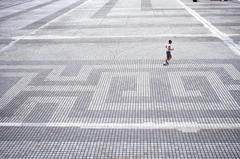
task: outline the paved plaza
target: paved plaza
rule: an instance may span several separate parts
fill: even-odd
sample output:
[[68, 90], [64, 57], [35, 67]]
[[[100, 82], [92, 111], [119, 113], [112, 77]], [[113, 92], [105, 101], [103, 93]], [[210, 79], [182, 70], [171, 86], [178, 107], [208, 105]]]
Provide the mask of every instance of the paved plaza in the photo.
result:
[[[194, 4], [192, 0], [0, 0], [0, 158], [44, 159], [48, 158], [63, 159], [147, 159], [174, 158], [240, 158], [240, 1], [236, 0], [223, 1], [211, 0], [200, 0]], [[165, 44], [170, 38], [173, 42], [173, 58], [168, 66], [163, 66], [165, 55]]]

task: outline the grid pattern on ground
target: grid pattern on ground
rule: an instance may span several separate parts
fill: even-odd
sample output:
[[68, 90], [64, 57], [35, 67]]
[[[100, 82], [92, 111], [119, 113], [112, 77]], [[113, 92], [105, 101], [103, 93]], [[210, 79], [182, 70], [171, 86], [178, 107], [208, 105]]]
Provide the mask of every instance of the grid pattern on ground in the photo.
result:
[[217, 122], [231, 122], [238, 123], [239, 117], [239, 99], [240, 83], [239, 60], [197, 60], [190, 63], [186, 60], [181, 60], [177, 61], [168, 67], [165, 67], [156, 60], [141, 60], [103, 61], [57, 61], [53, 62], [49, 61], [13, 61], [9, 62], [5, 61], [0, 62], [1, 105], [0, 120], [3, 122], [69, 122], [109, 122], [120, 123], [131, 122], [135, 123], [144, 122], [160, 122], [175, 121], [212, 123]]
[[1, 157], [6, 158], [79, 158], [83, 159], [94, 158], [98, 159], [121, 158], [134, 158], [138, 159], [149, 158], [153, 159], [162, 158], [239, 158], [239, 144], [219, 143], [215, 144], [209, 143], [193, 143], [189, 144], [183, 143], [122, 143], [114, 143], [96, 142], [92, 143], [66, 142], [61, 143], [57, 142], [1, 142], [0, 150], [2, 150]]
[[[240, 158], [240, 60], [224, 47], [222, 40], [215, 36], [175, 1], [143, 0], [95, 0], [66, 0], [30, 0], [6, 1], [0, 0], [1, 15], [0, 36], [0, 46], [4, 54], [0, 54], [0, 121], [0, 158], [97, 158], [116, 159], [171, 158]], [[237, 45], [239, 42], [239, 3], [231, 1], [225, 2], [217, 2], [203, 0], [199, 3], [184, 3], [232, 38]], [[180, 56], [184, 59], [188, 58], [192, 60], [175, 60], [168, 67], [162, 66], [159, 60], [124, 60], [116, 61], [96, 60], [99, 52], [102, 59], [120, 59], [125, 52], [125, 59], [144, 59], [153, 52], [152, 59], [159, 58], [159, 43], [165, 42], [169, 37], [173, 38], [174, 44], [178, 50], [174, 57]], [[76, 59], [94, 59], [87, 61], [63, 61], [69, 58]], [[109, 51], [112, 56], [103, 56]], [[101, 47], [110, 49], [101, 51]], [[73, 44], [63, 47], [63, 44]], [[186, 2], [190, 0], [180, 0]]]

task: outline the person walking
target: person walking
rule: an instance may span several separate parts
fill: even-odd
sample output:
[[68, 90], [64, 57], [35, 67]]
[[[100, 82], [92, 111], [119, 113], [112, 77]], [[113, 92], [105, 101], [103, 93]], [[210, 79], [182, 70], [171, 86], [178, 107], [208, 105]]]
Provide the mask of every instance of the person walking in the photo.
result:
[[169, 40], [167, 45], [165, 46], [166, 50], [166, 59], [164, 64], [162, 65], [166, 65], [164, 66], [169, 65], [169, 62], [167, 61], [170, 61], [172, 57], [171, 52], [172, 51], [175, 49], [170, 45], [172, 44], [172, 40]]

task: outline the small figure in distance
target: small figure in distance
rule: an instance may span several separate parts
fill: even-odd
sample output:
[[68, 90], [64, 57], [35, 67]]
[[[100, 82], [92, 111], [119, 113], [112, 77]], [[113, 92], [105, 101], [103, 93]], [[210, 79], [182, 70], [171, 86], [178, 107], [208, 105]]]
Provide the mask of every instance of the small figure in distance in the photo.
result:
[[162, 65], [166, 66], [170, 64], [169, 63], [168, 61], [170, 61], [172, 57], [171, 52], [172, 51], [175, 49], [170, 45], [172, 44], [172, 40], [169, 40], [167, 45], [165, 46], [166, 50], [166, 59], [164, 64]]

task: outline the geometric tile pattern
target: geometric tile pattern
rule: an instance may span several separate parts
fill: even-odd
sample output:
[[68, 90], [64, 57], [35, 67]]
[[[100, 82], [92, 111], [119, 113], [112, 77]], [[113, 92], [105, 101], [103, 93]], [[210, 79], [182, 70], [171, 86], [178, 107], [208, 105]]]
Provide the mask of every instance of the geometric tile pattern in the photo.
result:
[[[213, 35], [189, 13], [175, 1], [153, 0], [130, 1], [118, 0], [76, 0], [66, 1], [62, 0], [36, 1], [29, 0], [7, 1], [0, 1], [0, 37], [1, 58], [0, 63], [0, 158], [88, 158], [105, 159], [182, 158], [240, 158], [240, 60], [231, 54], [220, 38]], [[203, 17], [233, 38], [234, 42], [238, 44], [239, 28], [239, 5], [235, 2], [228, 2], [229, 6], [218, 3], [210, 4], [203, 0], [199, 3], [190, 3], [186, 0], [182, 0], [188, 6], [194, 9]], [[163, 66], [161, 60], [127, 60], [146, 56], [145, 49], [151, 54], [168, 37], [175, 37], [174, 44], [179, 47], [175, 59], [183, 55], [182, 59], [188, 58], [192, 60], [173, 60], [168, 67]], [[109, 56], [114, 59], [119, 59], [117, 53], [128, 52], [124, 60], [95, 60], [96, 51], [102, 53], [100, 59], [105, 59], [105, 53], [109, 54], [102, 47], [111, 52]], [[24, 40], [19, 40], [23, 34], [31, 35]], [[159, 58], [157, 54], [153, 54], [150, 58], [155, 59]], [[66, 55], [69, 45], [74, 48]], [[9, 52], [4, 52], [6, 46], [10, 46]], [[132, 50], [131, 46], [140, 48], [136, 51]], [[71, 61], [75, 58], [80, 59], [92, 59]], [[73, 56], [74, 50], [78, 54]], [[72, 60], [66, 61], [70, 56]], [[96, 38], [92, 35], [101, 36]], [[185, 24], [186, 19], [190, 20]]]
[[[184, 143], [107, 143], [99, 142], [95, 143], [67, 142], [60, 143], [56, 142], [1, 142], [0, 150], [2, 149], [1, 157], [4, 158], [74, 158], [87, 159], [94, 158], [98, 159], [119, 158], [150, 158], [154, 159], [161, 158], [238, 158], [240, 154], [239, 153], [239, 144], [234, 143], [228, 144], [230, 143], [218, 143], [214, 144], [210, 143], [194, 143], [190, 144]], [[41, 152], [41, 154], [38, 153]]]
[[198, 133], [182, 133], [170, 130], [103, 130], [87, 129], [87, 130], [75, 128], [68, 129], [64, 128], [41, 129], [37, 128], [26, 129], [26, 128], [17, 129], [11, 128], [1, 128], [0, 130], [5, 132], [1, 139], [0, 146], [2, 158], [82, 158], [80, 159], [89, 158], [170, 158], [239, 158], [239, 130], [222, 130], [202, 131]]
[[[186, 61], [182, 60], [177, 61], [169, 67], [165, 67], [156, 60], [142, 61], [144, 60], [112, 61], [99, 61], [75, 61], [72, 63], [68, 61], [57, 61], [53, 63], [45, 61], [22, 61], [10, 62], [2, 61], [0, 66], [1, 84], [7, 88], [1, 97], [1, 107], [0, 118], [1, 122], [68, 122], [72, 123], [79, 122], [106, 122], [123, 123], [131, 121], [132, 123], [147, 122], [185, 121], [192, 121], [206, 123], [214, 123], [215, 121], [226, 122], [232, 118], [238, 122], [240, 112], [239, 107], [239, 101], [240, 81], [239, 60], [213, 60], [197, 61], [190, 63]], [[5, 79], [20, 79], [16, 82], [12, 83]]]

